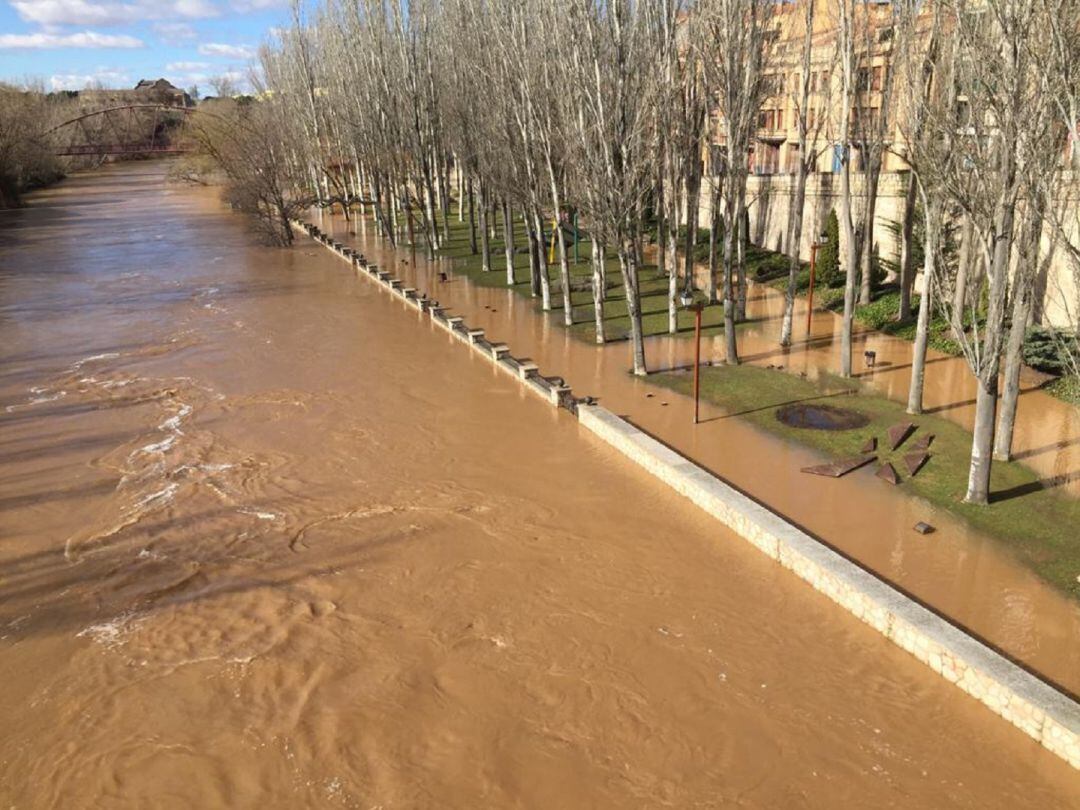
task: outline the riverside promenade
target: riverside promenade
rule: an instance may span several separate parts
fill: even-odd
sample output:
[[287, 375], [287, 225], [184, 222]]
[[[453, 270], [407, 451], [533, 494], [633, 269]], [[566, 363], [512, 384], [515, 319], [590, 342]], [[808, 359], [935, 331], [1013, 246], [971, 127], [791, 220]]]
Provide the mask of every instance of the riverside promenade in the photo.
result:
[[[576, 339], [510, 290], [475, 286], [455, 275], [447, 262], [428, 264], [420, 253], [389, 249], [364, 222], [349, 224], [325, 214], [313, 219], [322, 229], [365, 253], [371, 261], [390, 269], [408, 285], [428, 292], [453, 314], [527, 356], [547, 374], [562, 375], [578, 396], [589, 395], [706, 469], [717, 474], [887, 580], [1073, 693], [1080, 692], [1080, 606], [1041, 581], [997, 543], [929, 504], [883, 484], [867, 471], [837, 480], [806, 476], [799, 469], [822, 460], [816, 453], [785, 443], [729, 415], [703, 409], [703, 424], [692, 425], [692, 401], [628, 374], [628, 345], [622, 342], [595, 348]], [[817, 313], [809, 351], [792, 353], [786, 363], [794, 370], [825, 364], [836, 320], [829, 313]], [[693, 342], [667, 336], [648, 339], [646, 353], [653, 370], [685, 366], [692, 362]], [[745, 359], [764, 365], [777, 362], [768, 319], [739, 335]], [[899, 386], [905, 374], [895, 349], [879, 349], [879, 357], [894, 370], [880, 377]], [[703, 344], [703, 361], [722, 357], [721, 337]], [[778, 297], [755, 286], [755, 306], [775, 307]], [[954, 394], [946, 386], [928, 396], [928, 407], [937, 407]], [[912, 530], [919, 520], [933, 524], [938, 531], [927, 537]], [[888, 338], [863, 332], [856, 348], [872, 340], [876, 348]], [[961, 419], [965, 405], [950, 409]], [[440, 282], [438, 272], [448, 272], [449, 281]]]

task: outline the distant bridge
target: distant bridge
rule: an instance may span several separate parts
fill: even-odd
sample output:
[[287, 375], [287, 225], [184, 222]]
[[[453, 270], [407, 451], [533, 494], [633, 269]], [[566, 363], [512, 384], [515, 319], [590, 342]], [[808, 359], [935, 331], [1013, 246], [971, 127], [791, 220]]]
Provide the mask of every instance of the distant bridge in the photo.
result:
[[53, 127], [42, 134], [53, 143], [52, 153], [58, 156], [139, 156], [159, 154], [179, 154], [193, 151], [192, 146], [174, 143], [179, 127], [169, 127], [177, 115], [188, 117], [200, 111], [195, 108], [172, 106], [164, 104], [142, 103], [115, 106], [87, 112]]

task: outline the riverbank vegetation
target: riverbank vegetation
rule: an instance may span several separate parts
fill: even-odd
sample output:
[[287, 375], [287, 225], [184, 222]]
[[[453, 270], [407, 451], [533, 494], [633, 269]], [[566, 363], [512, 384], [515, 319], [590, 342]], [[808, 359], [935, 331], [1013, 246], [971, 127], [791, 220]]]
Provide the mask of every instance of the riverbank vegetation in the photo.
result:
[[[976, 506], [964, 502], [971, 434], [950, 420], [927, 414], [911, 418], [903, 405], [871, 392], [853, 380], [827, 375], [814, 381], [781, 371], [744, 365], [707, 367], [701, 370], [701, 398], [724, 410], [725, 415], [711, 418], [740, 418], [773, 435], [814, 450], [832, 460], [857, 457], [868, 439], [877, 436], [881, 458], [892, 462], [901, 477], [904, 490], [957, 517], [985, 535], [998, 539], [1045, 579], [1080, 599], [1080, 544], [1076, 543], [1075, 527], [1080, 525], [1080, 501], [1054, 490], [1070, 480], [1068, 475], [1046, 481], [1018, 461], [1003, 462], [994, 466], [992, 484], [994, 495], [988, 506]], [[866, 427], [850, 430], [819, 430], [790, 427], [776, 418], [777, 409], [790, 403], [822, 404], [857, 412], [870, 420]], [[908, 420], [918, 424], [918, 436], [933, 435], [930, 460], [914, 477], [907, 474], [902, 462], [904, 447], [890, 454], [884, 440], [888, 427]], [[652, 374], [648, 380], [684, 394], [692, 395], [692, 375], [684, 371]]]
[[[1080, 17], [1080, 0], [1025, 4], [987, 0], [971, 15], [963, 2], [866, 4], [857, 0], [776, 4], [762, 0], [528, 0], [504, 5], [465, 0], [294, 0], [292, 22], [262, 49], [257, 125], [265, 130], [249, 148], [275, 156], [263, 169], [277, 173], [270, 186], [247, 155], [218, 154], [226, 173], [238, 180], [233, 200], [270, 221], [284, 222], [287, 208], [308, 201], [372, 215], [388, 241], [420, 245], [431, 257], [449, 245], [453, 202], [466, 206], [482, 274], [495, 272], [495, 229], [525, 239], [529, 293], [573, 329], [582, 308], [598, 343], [625, 333], [608, 330], [608, 309], [624, 310], [634, 374], [648, 373], [644, 339], [660, 323], [672, 334], [685, 327], [678, 304], [692, 286], [722, 313], [727, 363], [739, 363], [738, 324], [746, 319], [751, 174], [776, 171], [760, 132], [777, 130], [777, 112], [799, 132], [788, 166], [795, 179], [783, 247], [789, 269], [780, 344], [787, 344], [806, 242], [802, 221], [808, 174], [830, 170], [836, 181], [835, 255], [842, 282], [839, 375], [852, 377], [852, 331], [859, 311], [870, 313], [883, 280], [876, 192], [887, 161], [902, 160], [905, 195], [894, 267], [897, 321], [906, 324], [914, 314], [913, 372], [906, 410], [921, 413], [927, 346], [949, 332], [979, 386], [965, 500], [987, 505], [993, 459], [1011, 458], [1024, 336], [1053, 256], [1066, 257], [1080, 279], [1077, 150], [1074, 112], [1080, 108], [1080, 34], [1061, 21]], [[577, 223], [599, 244], [580, 308], [567, 233]], [[693, 251], [703, 235], [708, 244], [704, 279], [695, 279]], [[916, 314], [913, 290], [918, 275], [925, 279]], [[657, 269], [642, 267], [651, 240]], [[608, 296], [608, 280], [621, 284], [622, 296]], [[542, 268], [550, 252], [558, 281]], [[504, 270], [504, 282], [515, 287], [523, 280]]]
[[36, 88], [23, 88], [0, 84], [0, 208], [17, 207], [24, 192], [55, 182], [63, 176], [64, 168], [60, 160], [53, 156], [46, 141], [41, 138], [42, 122], [51, 120], [53, 104], [45, 94]]

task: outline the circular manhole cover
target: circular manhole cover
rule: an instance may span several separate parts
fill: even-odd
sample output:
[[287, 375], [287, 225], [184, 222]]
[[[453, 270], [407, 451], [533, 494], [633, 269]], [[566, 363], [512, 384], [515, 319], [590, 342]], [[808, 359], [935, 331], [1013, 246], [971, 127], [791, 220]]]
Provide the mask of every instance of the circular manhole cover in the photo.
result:
[[870, 419], [863, 414], [855, 411], [824, 405], [793, 404], [780, 407], [775, 413], [776, 419], [789, 426], [798, 428], [835, 431], [861, 428], [869, 424]]

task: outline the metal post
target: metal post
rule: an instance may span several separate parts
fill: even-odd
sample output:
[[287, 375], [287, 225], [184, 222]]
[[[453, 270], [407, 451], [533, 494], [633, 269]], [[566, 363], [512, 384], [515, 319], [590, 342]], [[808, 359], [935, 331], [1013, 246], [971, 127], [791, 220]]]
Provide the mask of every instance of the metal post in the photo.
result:
[[702, 318], [702, 306], [699, 304], [695, 309], [695, 354], [694, 377], [693, 383], [694, 387], [694, 425], [698, 424], [699, 420], [700, 365], [701, 322]]
[[813, 307], [813, 299], [815, 279], [816, 263], [816, 255], [819, 244], [815, 241], [811, 245], [810, 278], [808, 298], [808, 308], [806, 329], [808, 337], [811, 331]]

